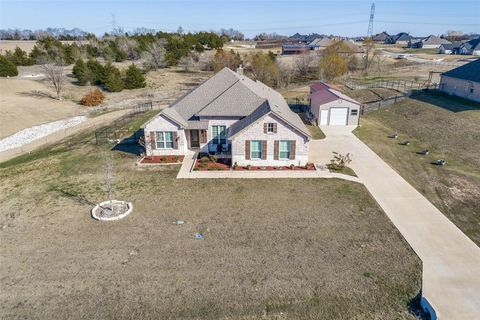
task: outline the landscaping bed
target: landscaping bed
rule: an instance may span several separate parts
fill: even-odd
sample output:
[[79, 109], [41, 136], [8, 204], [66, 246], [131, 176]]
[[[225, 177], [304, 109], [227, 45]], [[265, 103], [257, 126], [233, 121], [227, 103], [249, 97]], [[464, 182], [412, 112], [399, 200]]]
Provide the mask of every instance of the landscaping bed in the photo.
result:
[[313, 163], [309, 163], [305, 166], [235, 166], [234, 165], [233, 170], [240, 171], [315, 171], [316, 169]]
[[204, 157], [196, 160], [193, 170], [196, 171], [223, 171], [230, 170], [231, 166], [231, 159], [223, 158], [218, 159], [214, 156], [209, 156], [211, 157]]
[[184, 156], [168, 155], [164, 156], [147, 156], [142, 159], [139, 163], [140, 164], [178, 164], [183, 162]]

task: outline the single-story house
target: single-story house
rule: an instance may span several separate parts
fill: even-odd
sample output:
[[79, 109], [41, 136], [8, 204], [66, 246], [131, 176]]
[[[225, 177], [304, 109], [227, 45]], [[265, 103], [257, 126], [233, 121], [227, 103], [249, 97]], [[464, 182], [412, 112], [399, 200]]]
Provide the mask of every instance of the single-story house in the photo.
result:
[[237, 72], [225, 68], [213, 76], [181, 98], [143, 125], [145, 138], [146, 156], [177, 155], [185, 155], [191, 150], [213, 154], [220, 154], [224, 157], [231, 157], [233, 163], [242, 166], [276, 166], [305, 165], [308, 159], [308, 152], [311, 135], [300, 117], [292, 111], [282, 95], [259, 81], [254, 81], [243, 75], [241, 67]]
[[322, 50], [331, 45], [334, 41], [331, 39], [327, 37], [323, 37], [321, 38], [317, 38], [308, 44], [311, 46], [313, 50]]
[[447, 44], [443, 44], [439, 47], [438, 52], [440, 54], [458, 54], [459, 52], [459, 48], [461, 44], [462, 43], [451, 43]]
[[307, 52], [308, 52], [313, 49], [312, 47], [306, 44], [302, 43], [284, 43], [282, 46], [282, 55], [286, 55], [301, 54]]
[[480, 102], [480, 58], [474, 61], [461, 66], [441, 74], [441, 78], [439, 86], [440, 90], [449, 94], [475, 101]]
[[431, 35], [425, 38], [411, 38], [409, 42], [409, 47], [412, 48], [422, 48], [427, 49], [438, 48], [443, 44], [450, 44], [451, 42], [445, 39], [438, 37], [434, 35]]
[[373, 41], [376, 42], [384, 43], [386, 39], [390, 37], [390, 36], [386, 31], [382, 31], [384, 32], [374, 35], [372, 38]]
[[353, 99], [347, 96], [339, 91], [334, 89], [325, 83], [320, 81], [315, 83], [310, 86], [310, 110], [316, 119], [317, 125], [358, 125], [359, 121], [361, 104]]
[[476, 38], [468, 41], [460, 45], [459, 49], [459, 53], [462, 54], [467, 55], [471, 55], [480, 56], [480, 38]]
[[385, 44], [395, 44], [403, 46], [407, 46], [409, 42], [412, 37], [408, 33], [402, 32], [395, 35], [392, 35], [385, 40]]

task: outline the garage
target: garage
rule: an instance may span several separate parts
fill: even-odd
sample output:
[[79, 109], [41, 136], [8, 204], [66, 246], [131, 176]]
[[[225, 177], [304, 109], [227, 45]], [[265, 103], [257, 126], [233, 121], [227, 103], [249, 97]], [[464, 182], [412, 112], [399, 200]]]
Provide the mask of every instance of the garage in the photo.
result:
[[334, 108], [330, 108], [330, 119], [329, 124], [332, 125], [347, 125], [348, 108], [332, 107]]

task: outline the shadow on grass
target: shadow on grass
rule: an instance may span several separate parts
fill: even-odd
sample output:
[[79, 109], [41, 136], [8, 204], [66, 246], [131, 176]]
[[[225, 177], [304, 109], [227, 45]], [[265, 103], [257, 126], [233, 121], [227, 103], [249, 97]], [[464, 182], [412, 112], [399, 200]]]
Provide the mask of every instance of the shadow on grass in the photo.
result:
[[441, 108], [448, 110], [452, 112], [458, 112], [474, 110], [480, 110], [480, 103], [444, 93], [438, 90], [430, 89], [428, 92], [424, 91], [418, 91], [416, 90], [412, 92], [411, 98], [419, 101], [435, 105]]
[[48, 92], [35, 90], [30, 90], [32, 91], [27, 91], [18, 93], [18, 95], [25, 97], [30, 97], [47, 99], [51, 99], [56, 100], [56, 96]]
[[114, 151], [118, 151], [134, 155], [139, 156], [143, 153], [145, 153], [145, 148], [139, 144], [139, 139], [144, 136], [143, 135], [143, 129], [140, 129], [136, 131], [129, 137], [123, 139], [110, 150]]

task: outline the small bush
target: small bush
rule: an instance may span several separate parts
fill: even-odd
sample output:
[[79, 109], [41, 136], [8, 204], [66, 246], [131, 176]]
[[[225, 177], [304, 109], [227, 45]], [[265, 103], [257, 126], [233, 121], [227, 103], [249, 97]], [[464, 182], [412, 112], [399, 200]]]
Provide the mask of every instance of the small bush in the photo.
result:
[[81, 100], [81, 104], [87, 106], [97, 106], [101, 104], [102, 104], [105, 98], [104, 94], [98, 89], [94, 89], [96, 90], [92, 90], [84, 96]]
[[210, 162], [210, 158], [206, 156], [202, 157], [201, 157], [199, 161], [202, 163], [206, 163]]
[[0, 76], [3, 77], [8, 77], [17, 76], [18, 74], [17, 66], [14, 64], [4, 56], [0, 54]]
[[351, 162], [352, 160], [350, 153], [348, 153], [345, 155], [340, 154], [336, 152], [333, 152], [333, 159], [330, 160], [330, 164], [327, 165], [328, 168], [334, 170], [341, 170]]
[[214, 155], [210, 155], [209, 159], [210, 159], [211, 162], [217, 162], [218, 160], [218, 158]]

